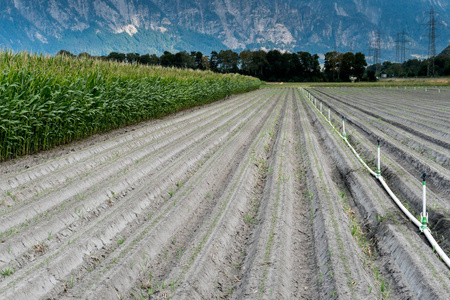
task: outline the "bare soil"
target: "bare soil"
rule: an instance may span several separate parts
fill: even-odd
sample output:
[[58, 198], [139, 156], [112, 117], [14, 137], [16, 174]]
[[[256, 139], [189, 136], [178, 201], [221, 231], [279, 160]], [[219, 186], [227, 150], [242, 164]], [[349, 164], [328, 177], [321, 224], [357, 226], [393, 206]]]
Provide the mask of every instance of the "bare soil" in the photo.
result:
[[[0, 271], [0, 298], [9, 299], [370, 299], [450, 299], [449, 270], [414, 227], [402, 215], [381, 187], [362, 167], [340, 138], [317, 113], [311, 104], [295, 88], [273, 88], [252, 92], [179, 113], [163, 119], [132, 126], [27, 157], [0, 163]], [[432, 157], [444, 156], [434, 173], [445, 179], [450, 175], [441, 145], [403, 129], [402, 135], [430, 150], [429, 160], [424, 160], [404, 144], [392, 141], [386, 152], [383, 170], [392, 188], [402, 196], [411, 195], [411, 209], [420, 207], [420, 192], [412, 181], [414, 168], [407, 166], [412, 159], [431, 168], [435, 167]], [[393, 123], [371, 127], [364, 112], [346, 104], [345, 100], [324, 89], [318, 95], [337, 112], [352, 108], [351, 140], [366, 157], [373, 157], [372, 135], [397, 131]], [[430, 206], [430, 218], [445, 249], [450, 239], [447, 184], [430, 186]], [[436, 131], [426, 135], [436, 138]]]

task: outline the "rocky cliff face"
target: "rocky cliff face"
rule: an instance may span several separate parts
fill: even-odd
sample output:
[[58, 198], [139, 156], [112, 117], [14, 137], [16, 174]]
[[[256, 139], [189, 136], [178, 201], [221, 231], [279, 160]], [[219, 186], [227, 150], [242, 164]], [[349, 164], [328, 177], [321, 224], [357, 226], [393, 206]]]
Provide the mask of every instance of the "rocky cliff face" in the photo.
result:
[[198, 50], [208, 53], [212, 50], [229, 48], [238, 50], [248, 48], [279, 49], [291, 51], [307, 51], [322, 54], [330, 50], [367, 52], [370, 42], [374, 40], [376, 31], [380, 30], [382, 34], [382, 58], [393, 60], [396, 33], [404, 29], [408, 32], [409, 55], [425, 55], [427, 48], [426, 27], [419, 25], [427, 21], [426, 12], [432, 3], [442, 23], [436, 49], [443, 49], [450, 41], [448, 22], [450, 18], [450, 5], [448, 1], [438, 0], [350, 0], [341, 1], [323, 0], [211, 0], [129, 0], [2, 0], [0, 4], [0, 46], [19, 50], [24, 49], [54, 53], [62, 48], [77, 53], [85, 51], [95, 54], [106, 54], [112, 51], [162, 54], [163, 51]]

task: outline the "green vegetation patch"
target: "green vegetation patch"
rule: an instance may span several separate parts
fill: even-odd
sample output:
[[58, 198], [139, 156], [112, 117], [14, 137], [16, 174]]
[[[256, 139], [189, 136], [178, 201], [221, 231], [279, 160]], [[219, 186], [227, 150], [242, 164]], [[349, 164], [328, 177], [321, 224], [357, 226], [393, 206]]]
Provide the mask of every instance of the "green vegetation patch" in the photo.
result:
[[243, 93], [259, 88], [261, 81], [255, 78], [233, 74], [217, 74], [209, 72], [109, 62], [85, 58], [80, 59], [61, 56], [53, 57], [23, 53], [0, 52], [0, 160], [33, 153], [98, 133], [170, 114], [187, 108], [212, 102], [233, 94]]

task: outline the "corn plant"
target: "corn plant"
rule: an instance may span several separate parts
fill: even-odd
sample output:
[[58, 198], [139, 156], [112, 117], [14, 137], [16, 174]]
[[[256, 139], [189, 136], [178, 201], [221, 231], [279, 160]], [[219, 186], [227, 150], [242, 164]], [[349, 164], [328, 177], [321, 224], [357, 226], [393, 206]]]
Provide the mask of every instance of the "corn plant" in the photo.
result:
[[219, 74], [193, 70], [134, 65], [90, 59], [80, 59], [61, 56], [53, 57], [24, 53], [0, 52], [0, 160], [33, 153], [89, 136], [96, 133], [104, 132], [124, 126], [156, 118], [191, 107], [212, 102], [230, 95], [257, 89], [261, 83], [258, 79], [234, 74]]

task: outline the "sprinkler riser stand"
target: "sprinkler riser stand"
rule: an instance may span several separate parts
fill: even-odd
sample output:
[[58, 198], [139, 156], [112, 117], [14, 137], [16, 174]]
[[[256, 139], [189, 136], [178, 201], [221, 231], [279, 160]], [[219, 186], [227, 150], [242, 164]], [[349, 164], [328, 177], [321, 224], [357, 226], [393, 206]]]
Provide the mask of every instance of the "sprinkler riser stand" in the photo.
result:
[[345, 122], [343, 117], [342, 121], [343, 123], [343, 137], [346, 138], [345, 126]]
[[426, 211], [426, 182], [424, 179], [423, 184], [423, 211], [420, 215], [421, 217], [421, 221], [422, 225], [420, 228], [423, 233], [423, 230], [427, 229], [428, 218], [428, 214]]
[[420, 217], [422, 225], [420, 227], [421, 232], [422, 232], [426, 229], [428, 229], [427, 225], [428, 221], [428, 214], [427, 214], [424, 216], [421, 212]]
[[426, 210], [426, 181], [423, 181], [423, 215], [425, 216], [427, 215]]
[[378, 151], [377, 155], [378, 153], [377, 157], [378, 155], [377, 166], [377, 177], [379, 178], [381, 175], [381, 170], [380, 166], [381, 164], [380, 160], [381, 160], [380, 150], [380, 146], [378, 143], [377, 153]]
[[[428, 214], [426, 214], [425, 179], [426, 175], [425, 173], [420, 177], [423, 178], [424, 194], [424, 212], [420, 213], [420, 220], [408, 211], [407, 209], [396, 196], [389, 187], [382, 176], [377, 176], [382, 185], [394, 201], [406, 216], [413, 222], [415, 226], [417, 226], [427, 239], [433, 247], [433, 249], [439, 254], [440, 258], [444, 261], [446, 265], [450, 268], [450, 259], [435, 240], [430, 230], [427, 226], [428, 220]], [[347, 145], [349, 146], [359, 159], [361, 163], [365, 166], [374, 177], [378, 174], [372, 170], [361, 160], [352, 146], [346, 141]], [[345, 127], [344, 121], [345, 117], [342, 116], [344, 131], [345, 133]], [[330, 125], [337, 131], [335, 127], [330, 123]], [[380, 145], [380, 141], [378, 138], [378, 145]], [[307, 91], [305, 95], [308, 95]], [[312, 105], [314, 103], [311, 101]]]

